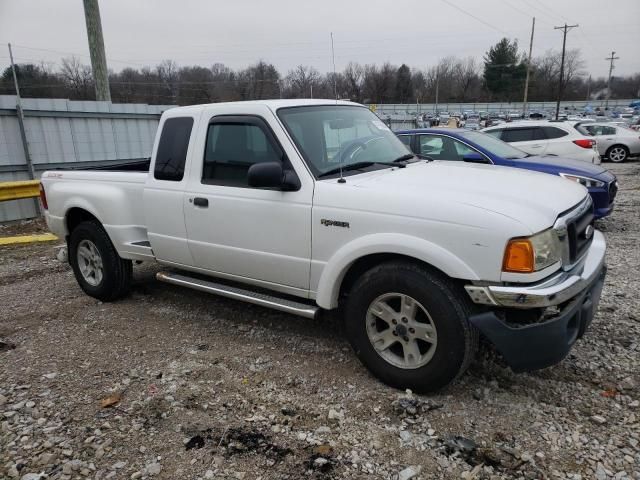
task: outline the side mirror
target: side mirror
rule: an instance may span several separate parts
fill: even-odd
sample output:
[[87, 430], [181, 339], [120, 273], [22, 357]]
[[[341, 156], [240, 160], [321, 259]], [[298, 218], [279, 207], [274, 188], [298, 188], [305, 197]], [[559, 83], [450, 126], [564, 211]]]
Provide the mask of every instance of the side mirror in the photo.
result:
[[290, 170], [284, 170], [280, 162], [276, 161], [272, 162], [256, 163], [249, 168], [247, 175], [248, 183], [250, 187], [261, 188], [277, 188], [286, 191], [294, 191], [300, 189], [300, 181], [294, 172]]
[[464, 155], [462, 160], [465, 162], [490, 164], [491, 162], [485, 157], [479, 153], [477, 152], [472, 152], [474, 153], [469, 153]]

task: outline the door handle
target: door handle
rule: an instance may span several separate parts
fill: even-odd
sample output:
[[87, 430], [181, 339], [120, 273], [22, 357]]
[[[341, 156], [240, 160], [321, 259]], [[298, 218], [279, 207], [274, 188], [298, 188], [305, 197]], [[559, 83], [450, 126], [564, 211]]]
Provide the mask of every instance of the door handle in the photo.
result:
[[206, 208], [208, 207], [209, 202], [207, 198], [197, 197], [196, 196], [193, 200], [193, 204], [196, 206]]

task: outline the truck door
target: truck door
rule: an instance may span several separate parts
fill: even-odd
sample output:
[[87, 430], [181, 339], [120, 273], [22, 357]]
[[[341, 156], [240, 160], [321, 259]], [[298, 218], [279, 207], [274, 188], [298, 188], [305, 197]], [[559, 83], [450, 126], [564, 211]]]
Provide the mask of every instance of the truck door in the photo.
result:
[[[242, 114], [217, 115], [215, 106], [203, 114], [201, 121], [206, 128], [200, 131], [197, 150], [202, 160], [193, 162], [184, 205], [189, 248], [197, 267], [214, 273], [281, 289], [308, 290], [311, 253], [311, 213], [313, 190], [313, 182], [287, 137], [269, 109], [264, 106], [247, 106]], [[281, 162], [284, 168], [293, 170], [302, 182], [298, 191], [286, 191], [249, 187], [246, 175], [250, 166], [258, 162]]]
[[144, 206], [148, 237], [153, 253], [158, 260], [182, 265], [193, 265], [193, 260], [188, 246], [183, 207], [188, 165], [187, 158], [193, 148], [194, 141], [192, 133], [195, 121], [193, 116], [183, 115], [166, 117], [158, 129], [160, 134], [154, 146], [152, 168], [145, 187], [144, 196]]

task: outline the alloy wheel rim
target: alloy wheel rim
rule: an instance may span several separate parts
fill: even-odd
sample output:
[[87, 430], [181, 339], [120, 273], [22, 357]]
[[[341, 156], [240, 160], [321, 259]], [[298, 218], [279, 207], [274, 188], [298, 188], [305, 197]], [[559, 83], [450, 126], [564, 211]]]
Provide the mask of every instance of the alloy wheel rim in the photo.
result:
[[436, 328], [427, 310], [419, 302], [409, 295], [398, 293], [386, 293], [373, 300], [368, 308], [366, 318], [366, 328], [368, 338], [377, 353], [387, 362], [399, 368], [406, 369], [415, 369], [427, 365], [432, 359], [435, 353], [437, 345], [437, 333]]
[[77, 263], [81, 274], [84, 280], [91, 286], [98, 286], [102, 281], [104, 274], [103, 264], [101, 256], [95, 244], [89, 240], [84, 239], [79, 243], [77, 251]]
[[611, 150], [610, 155], [610, 159], [615, 162], [619, 162], [624, 160], [626, 156], [626, 152], [621, 148], [615, 148]]

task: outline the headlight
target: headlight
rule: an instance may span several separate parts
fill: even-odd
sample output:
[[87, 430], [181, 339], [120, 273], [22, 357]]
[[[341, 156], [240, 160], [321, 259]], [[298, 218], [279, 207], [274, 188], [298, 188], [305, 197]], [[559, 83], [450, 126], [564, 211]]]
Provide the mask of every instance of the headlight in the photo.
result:
[[530, 273], [541, 270], [561, 261], [562, 255], [561, 243], [556, 232], [552, 228], [529, 237], [511, 239], [508, 243], [505, 252], [502, 270], [506, 272], [525, 273]]
[[584, 186], [588, 188], [593, 187], [602, 187], [605, 183], [601, 181], [588, 177], [576, 175], [565, 173], [558, 174], [565, 179], [579, 183]]

